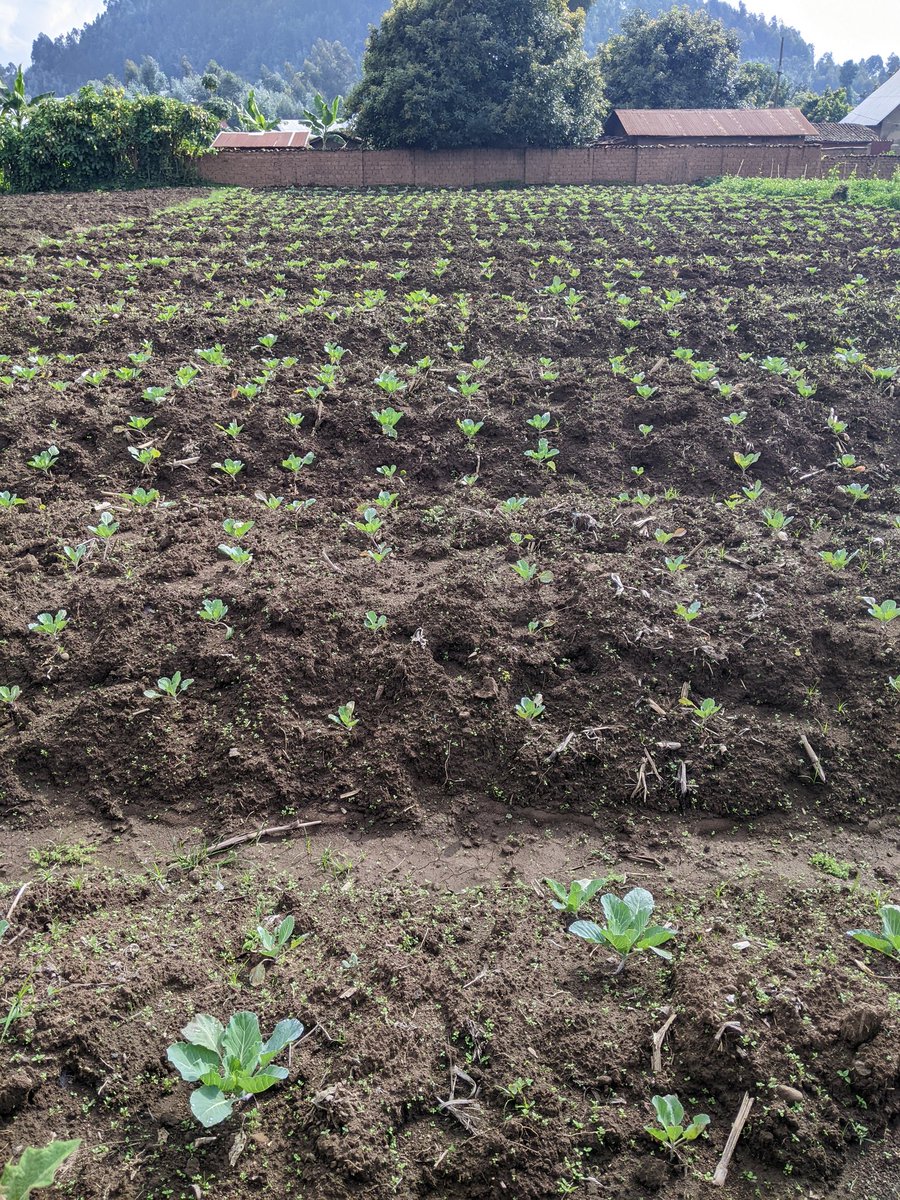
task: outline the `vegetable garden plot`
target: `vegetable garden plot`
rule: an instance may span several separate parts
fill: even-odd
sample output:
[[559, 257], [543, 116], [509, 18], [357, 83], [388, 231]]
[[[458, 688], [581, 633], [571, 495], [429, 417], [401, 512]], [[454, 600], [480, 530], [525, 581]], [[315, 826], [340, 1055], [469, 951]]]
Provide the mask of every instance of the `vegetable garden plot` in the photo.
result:
[[[563, 189], [474, 193], [213, 193], [173, 210], [7, 252], [2, 264], [4, 338], [0, 377], [0, 791], [10, 832], [47, 843], [57, 822], [93, 821], [126, 838], [135, 824], [219, 831], [336, 814], [349, 826], [426, 831], [438, 817], [467, 831], [486, 810], [612, 829], [636, 811], [673, 837], [696, 816], [878, 828], [896, 798], [900, 687], [896, 382], [900, 360], [897, 217], [803, 201], [778, 205], [687, 188]], [[316, 1195], [517, 1195], [590, 1194], [587, 1145], [625, 1196], [685, 1187], [642, 1129], [655, 1120], [645, 1062], [646, 1021], [674, 998], [665, 960], [573, 983], [571, 968], [603, 956], [554, 925], [540, 970], [570, 997], [586, 1038], [598, 1019], [628, 1022], [620, 1053], [594, 1045], [592, 1065], [604, 1102], [634, 1086], [615, 1138], [579, 1137], [588, 1110], [529, 1094], [530, 1064], [510, 1057], [488, 1105], [490, 1132], [465, 1169], [426, 1134], [447, 1112], [413, 1082], [423, 1076], [448, 1105], [469, 1087], [440, 1055], [474, 1012], [422, 1016], [412, 992], [439, 996], [446, 981], [415, 964], [403, 1020], [427, 1039], [422, 1058], [398, 1059], [385, 1108], [357, 1096], [299, 1131]], [[757, 1161], [834, 1179], [853, 1140], [854, 1094], [869, 1108], [866, 1138], [884, 1129], [896, 1080], [896, 1055], [864, 1076], [841, 1049], [833, 987], [820, 975], [805, 1003], [823, 1044], [796, 1035], [805, 1064], [820, 1050], [831, 1074], [795, 1128], [758, 1119], [747, 1139]], [[175, 974], [135, 989], [152, 1006], [126, 1047], [141, 1074], [169, 1080], [164, 1053], [194, 1013], [214, 1013], [200, 989], [215, 975], [218, 1019], [255, 1006], [264, 1031], [295, 1017], [309, 1030], [349, 987], [375, 1004], [384, 980], [334, 978], [310, 992], [295, 974], [274, 976], [272, 995], [236, 997], [206, 949], [181, 999]], [[705, 1170], [753, 1073], [738, 1053], [724, 1074], [697, 1030], [684, 1021], [679, 1070], [663, 1091], [680, 1097]], [[847, 963], [846, 929], [880, 930], [878, 912], [894, 895], [816, 899], [818, 954], [842, 953], [841, 985], [849, 1002], [881, 1010], [885, 988]], [[303, 1063], [322, 1089], [393, 1070], [366, 1036], [358, 1078], [332, 1042]], [[512, 999], [531, 976], [510, 960], [492, 1003], [514, 1005], [506, 1036], [531, 1045], [533, 1015]], [[596, 1085], [565, 1070], [579, 1055], [559, 1020], [565, 1061], [543, 1041], [534, 1051], [566, 1096]], [[52, 1051], [98, 1088], [102, 1076], [52, 1018]], [[21, 910], [37, 930], [65, 910], [55, 881]], [[737, 898], [715, 952], [727, 957], [755, 900]], [[299, 912], [309, 880], [290, 875], [267, 911]], [[184, 1160], [152, 1154], [154, 1187], [183, 1187]], [[677, 995], [680, 1009], [705, 1004], [703, 955]], [[655, 883], [659, 922], [706, 894], [692, 881], [691, 902]], [[421, 897], [397, 888], [377, 926], [387, 945], [396, 915]], [[182, 911], [174, 897], [135, 899], [149, 923]], [[517, 931], [535, 896], [501, 901], [499, 921]], [[259, 1100], [288, 1129], [292, 1083]], [[639, 1137], [646, 1181], [612, 1164]], [[465, 896], [453, 911], [478, 929], [481, 901]], [[341, 927], [339, 893], [326, 892], [322, 923]], [[212, 867], [196, 882], [217, 927]], [[121, 1195], [144, 1195], [144, 1181], [121, 1168]], [[464, 974], [474, 977], [488, 948], [478, 934]], [[778, 951], [778, 967], [802, 971], [801, 950]], [[359, 1117], [358, 1152], [334, 1140]], [[776, 876], [766, 886], [788, 906], [799, 901]], [[777, 1055], [769, 1037], [753, 1065], [758, 1075]], [[457, 1140], [477, 1137], [455, 1105]], [[143, 1155], [152, 1123], [128, 1134]], [[17, 989], [28, 976], [26, 960], [5, 976]], [[787, 939], [783, 921], [767, 916], [769, 938]], [[619, 1017], [625, 993], [644, 1016]], [[771, 1008], [756, 995], [753, 1018], [765, 1023]], [[229, 1146], [210, 1150], [218, 1179]], [[599, 930], [597, 900], [579, 915]], [[390, 1150], [399, 1128], [418, 1143]], [[114, 1040], [122, 1012], [97, 1035]]]

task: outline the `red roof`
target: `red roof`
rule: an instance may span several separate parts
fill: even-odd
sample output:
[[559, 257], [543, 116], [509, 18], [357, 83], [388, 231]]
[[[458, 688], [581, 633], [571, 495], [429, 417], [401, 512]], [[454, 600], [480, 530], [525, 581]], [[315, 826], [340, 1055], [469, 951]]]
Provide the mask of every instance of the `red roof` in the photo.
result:
[[214, 149], [305, 149], [309, 140], [309, 132], [304, 130], [295, 132], [239, 132], [225, 131], [218, 134], [212, 145]]
[[613, 115], [628, 136], [677, 138], [815, 136], [816, 130], [798, 108], [766, 109], [628, 109], [616, 108]]

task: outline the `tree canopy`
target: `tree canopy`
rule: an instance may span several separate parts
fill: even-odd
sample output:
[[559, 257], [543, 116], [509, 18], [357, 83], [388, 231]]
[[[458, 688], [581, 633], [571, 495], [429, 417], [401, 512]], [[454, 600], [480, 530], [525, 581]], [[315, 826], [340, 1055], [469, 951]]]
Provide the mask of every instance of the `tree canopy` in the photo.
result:
[[583, 42], [584, 5], [574, 10], [563, 0], [398, 0], [370, 37], [363, 60], [363, 79], [348, 98], [348, 109], [356, 114], [355, 132], [371, 144], [385, 148], [410, 147], [433, 148], [574, 144], [597, 136], [605, 110], [598, 64], [587, 56]]
[[654, 18], [638, 10], [622, 21], [622, 31], [600, 48], [599, 55], [608, 96], [613, 107], [636, 108], [718, 108], [731, 106], [736, 100], [736, 76], [739, 60], [739, 37], [703, 12], [692, 12], [686, 7], [677, 7]]

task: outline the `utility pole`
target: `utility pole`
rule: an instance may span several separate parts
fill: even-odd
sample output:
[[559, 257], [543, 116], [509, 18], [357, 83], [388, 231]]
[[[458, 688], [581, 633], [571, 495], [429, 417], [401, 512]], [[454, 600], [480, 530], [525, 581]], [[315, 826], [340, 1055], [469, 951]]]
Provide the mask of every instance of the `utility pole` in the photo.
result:
[[784, 47], [784, 36], [782, 35], [780, 43], [780, 48], [779, 57], [773, 96], [771, 103], [771, 107], [778, 107], [778, 103], [780, 91], [780, 85], [782, 74]]

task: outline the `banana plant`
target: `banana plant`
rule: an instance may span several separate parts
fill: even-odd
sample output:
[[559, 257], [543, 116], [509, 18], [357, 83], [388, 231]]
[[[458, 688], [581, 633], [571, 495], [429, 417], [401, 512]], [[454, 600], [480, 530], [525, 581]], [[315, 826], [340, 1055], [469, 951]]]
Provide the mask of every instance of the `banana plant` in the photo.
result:
[[312, 106], [304, 109], [302, 115], [303, 119], [309, 126], [311, 139], [321, 140], [321, 149], [327, 150], [329, 142], [338, 147], [346, 146], [346, 140], [337, 130], [342, 126], [343, 108], [343, 97], [340, 95], [327, 102], [322, 95], [318, 93], [313, 97]]
[[0, 120], [9, 122], [21, 131], [36, 108], [44, 101], [53, 97], [53, 92], [44, 93], [28, 98], [24, 80], [23, 67], [19, 65], [11, 87], [0, 83]]
[[238, 119], [243, 130], [251, 132], [263, 132], [276, 130], [280, 122], [267, 118], [256, 100], [254, 88], [249, 88], [244, 108], [238, 111]]

